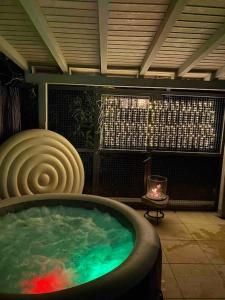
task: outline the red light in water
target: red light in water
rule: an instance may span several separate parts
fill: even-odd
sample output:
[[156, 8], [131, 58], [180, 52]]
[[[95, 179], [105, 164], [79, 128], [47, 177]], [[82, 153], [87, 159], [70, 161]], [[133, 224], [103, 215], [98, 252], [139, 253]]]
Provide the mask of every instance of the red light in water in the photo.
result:
[[39, 275], [31, 279], [22, 281], [21, 285], [22, 287], [22, 292], [28, 294], [34, 294], [47, 293], [56, 291], [64, 289], [70, 286], [71, 282], [69, 274], [65, 271], [60, 269], [54, 269], [54, 270], [44, 275]]

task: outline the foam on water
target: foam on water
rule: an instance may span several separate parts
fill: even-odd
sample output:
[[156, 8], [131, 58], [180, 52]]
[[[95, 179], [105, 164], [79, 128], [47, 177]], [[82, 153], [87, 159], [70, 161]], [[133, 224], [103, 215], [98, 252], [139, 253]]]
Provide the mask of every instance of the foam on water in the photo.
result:
[[84, 283], [90, 281], [111, 271], [122, 263], [130, 254], [134, 246], [133, 234], [116, 219], [109, 214], [101, 212], [97, 210], [90, 210], [79, 208], [57, 206], [55, 207], [36, 207], [27, 209], [17, 213], [11, 213], [0, 218], [0, 292], [13, 293], [45, 293], [63, 289]]

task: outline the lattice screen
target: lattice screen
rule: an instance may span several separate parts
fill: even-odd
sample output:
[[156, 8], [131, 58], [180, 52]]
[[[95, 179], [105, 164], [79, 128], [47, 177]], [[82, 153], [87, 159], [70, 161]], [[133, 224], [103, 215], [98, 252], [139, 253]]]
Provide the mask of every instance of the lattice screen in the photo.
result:
[[87, 194], [91, 194], [92, 193], [93, 185], [93, 153], [89, 152], [81, 152], [78, 150], [80, 156], [84, 167], [85, 175], [85, 181], [83, 193]]
[[224, 98], [196, 96], [190, 96], [162, 95], [160, 98], [135, 96], [103, 95], [101, 101], [100, 127], [101, 135], [100, 147], [103, 149], [117, 149], [144, 150], [148, 149], [175, 151], [200, 152], [220, 152], [220, 144], [224, 105]]
[[[224, 107], [224, 98], [214, 97], [170, 95], [155, 94], [144, 92], [146, 96], [102, 95], [100, 108], [97, 104], [98, 91], [89, 88], [64, 86], [49, 86], [48, 113], [49, 129], [58, 132], [70, 140], [80, 153], [85, 169], [85, 193], [95, 193], [100, 195], [120, 197], [139, 197], [145, 193], [144, 186], [144, 161], [149, 150], [156, 150], [190, 152], [205, 152], [220, 153]], [[218, 197], [218, 184], [220, 180], [220, 170], [221, 162], [218, 156], [189, 155], [182, 156], [168, 154], [154, 154], [152, 161], [152, 173], [168, 176], [168, 193], [172, 199], [180, 203], [185, 200], [191, 201], [194, 207], [206, 200], [214, 204]], [[100, 146], [103, 151], [98, 152], [97, 129], [95, 123], [99, 118]]]
[[144, 188], [144, 165], [143, 161], [146, 157], [143, 153], [130, 151], [129, 153], [109, 152], [101, 152], [100, 158], [99, 179], [100, 183], [98, 189], [98, 194], [104, 196], [112, 196], [135, 197], [139, 197], [145, 193]]
[[220, 144], [220, 137], [223, 113], [223, 100], [225, 99], [218, 98], [194, 96], [173, 96], [164, 95], [161, 100], [151, 100], [150, 105], [149, 134], [149, 147], [155, 149], [200, 152], [219, 152]]
[[139, 150], [145, 150], [147, 146], [148, 121], [149, 107], [149, 97], [135, 96], [125, 96], [103, 95], [101, 105], [101, 116], [100, 121], [101, 133], [100, 148]]
[[199, 200], [204, 201], [204, 200], [211, 201], [216, 201], [218, 194], [220, 179], [220, 166], [221, 162], [217, 156], [213, 157], [203, 156], [197, 155], [199, 156], [181, 155], [182, 156], [168, 154], [170, 155], [156, 155], [152, 157], [151, 164], [151, 170], [152, 174], [159, 174], [168, 178], [168, 182], [167, 191], [171, 199], [178, 199], [182, 201], [186, 199], [194, 201], [192, 204], [195, 206]]
[[67, 86], [53, 86], [55, 85], [49, 87], [48, 94], [48, 119], [49, 129], [57, 132], [61, 134], [65, 137], [77, 148], [94, 148], [95, 128], [96, 100], [95, 92], [91, 89], [71, 88]]

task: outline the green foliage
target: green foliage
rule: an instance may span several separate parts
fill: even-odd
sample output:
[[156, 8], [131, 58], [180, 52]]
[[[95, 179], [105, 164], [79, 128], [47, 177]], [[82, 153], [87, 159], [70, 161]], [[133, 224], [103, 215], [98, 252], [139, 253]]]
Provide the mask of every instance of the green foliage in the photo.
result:
[[90, 91], [81, 91], [75, 96], [73, 98], [68, 108], [69, 112], [70, 119], [74, 121], [74, 129], [71, 134], [81, 141], [82, 147], [87, 148], [94, 148], [95, 126], [96, 101], [96, 97], [94, 92], [89, 90]]

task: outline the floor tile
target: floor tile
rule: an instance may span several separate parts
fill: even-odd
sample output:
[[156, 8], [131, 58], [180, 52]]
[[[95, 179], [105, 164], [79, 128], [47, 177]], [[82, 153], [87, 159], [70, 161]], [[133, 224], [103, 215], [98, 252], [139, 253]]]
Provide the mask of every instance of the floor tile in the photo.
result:
[[191, 234], [195, 240], [220, 240], [225, 241], [225, 225], [217, 224], [185, 224], [186, 227]]
[[217, 271], [220, 276], [224, 281], [225, 284], [225, 265], [215, 265], [215, 267]]
[[[161, 241], [163, 252], [163, 264], [162, 289], [165, 300], [180, 299], [197, 300], [195, 299], [208, 300], [225, 300], [225, 220], [218, 218], [215, 212], [181, 212], [165, 211], [165, 217], [158, 226], [154, 224], [154, 227], [159, 234]], [[142, 210], [141, 215], [145, 213]]]
[[181, 222], [185, 224], [194, 224], [192, 223], [201, 224], [208, 224], [210, 223], [209, 220], [206, 215], [202, 212], [192, 212], [188, 211], [182, 212], [178, 211], [180, 212], [177, 212], [177, 215]]
[[199, 245], [209, 259], [211, 263], [216, 264], [225, 264], [225, 241], [198, 241]]
[[225, 224], [225, 219], [220, 218], [217, 214], [216, 212], [204, 212], [204, 214], [207, 218], [209, 221], [209, 223], [214, 224]]
[[213, 265], [195, 264], [170, 264], [171, 268], [180, 288], [183, 295], [185, 299], [191, 298], [212, 299], [221, 298], [225, 297], [225, 283], [218, 273], [215, 269]]
[[144, 217], [144, 215], [145, 211], [143, 210], [135, 210], [140, 216]]
[[182, 295], [176, 281], [172, 272], [169, 264], [163, 264], [162, 275], [162, 290], [164, 298], [174, 298], [178, 299], [182, 298]]
[[179, 218], [178, 217], [177, 213], [173, 211], [164, 211], [164, 218], [162, 220], [163, 223], [179, 223], [181, 222]]
[[[164, 211], [165, 216], [163, 216], [165, 217], [158, 222], [162, 223], [179, 223], [181, 222], [177, 215], [177, 213], [173, 211]], [[144, 212], [145, 214], [146, 210], [136, 210], [136, 212], [140, 215], [144, 217]], [[156, 216], [156, 212], [154, 211], [153, 211], [150, 213], [154, 216]], [[153, 219], [153, 223], [155, 223], [154, 221]]]
[[163, 249], [162, 250], [162, 263], [168, 263], [168, 261]]
[[160, 239], [171, 240], [192, 240], [193, 238], [184, 225], [179, 223], [162, 223], [158, 225], [156, 225], [154, 226], [160, 237]]
[[204, 254], [203, 250], [199, 247], [198, 242], [194, 241], [171, 241], [163, 240], [162, 243], [163, 250], [167, 259], [169, 263], [202, 263], [202, 264], [206, 263], [210, 263], [208, 257]]

